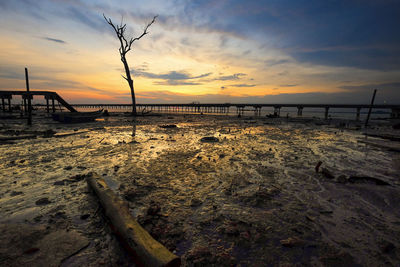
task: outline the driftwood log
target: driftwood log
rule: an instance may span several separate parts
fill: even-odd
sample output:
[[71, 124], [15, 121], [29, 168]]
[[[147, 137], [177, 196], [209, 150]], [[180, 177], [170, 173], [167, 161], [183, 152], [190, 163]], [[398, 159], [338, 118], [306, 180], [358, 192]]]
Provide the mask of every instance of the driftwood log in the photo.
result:
[[96, 174], [90, 174], [86, 179], [89, 186], [94, 191], [105, 211], [106, 216], [108, 217], [111, 223], [111, 227], [114, 232], [122, 241], [133, 257], [136, 264], [146, 266], [180, 266], [181, 262], [180, 258], [172, 253], [165, 247], [157, 241], [144, 229], [140, 226], [138, 222], [134, 219], [129, 210], [127, 203], [119, 198], [108, 186], [105, 181]]

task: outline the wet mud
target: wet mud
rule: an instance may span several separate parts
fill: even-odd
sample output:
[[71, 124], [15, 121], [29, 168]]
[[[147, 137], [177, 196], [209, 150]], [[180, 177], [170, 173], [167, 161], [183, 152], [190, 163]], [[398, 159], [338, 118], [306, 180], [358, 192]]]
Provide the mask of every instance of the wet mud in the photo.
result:
[[[131, 261], [110, 231], [95, 196], [90, 193], [84, 179], [86, 173], [95, 172], [102, 176], [115, 191], [128, 202], [133, 215], [152, 236], [182, 258], [183, 266], [230, 265], [270, 266], [289, 265], [340, 266], [349, 265], [374, 266], [381, 265], [398, 266], [400, 256], [400, 212], [398, 205], [400, 198], [400, 158], [398, 152], [370, 145], [360, 131], [347, 129], [313, 120], [255, 119], [220, 116], [180, 116], [169, 116], [129, 118], [118, 116], [83, 125], [51, 124], [45, 120], [28, 131], [23, 125], [4, 126], [3, 136], [12, 136], [11, 130], [18, 130], [20, 134], [55, 130], [54, 136], [39, 135], [35, 138], [7, 140], [0, 145], [1, 168], [0, 181], [0, 230], [16, 240], [29, 240], [24, 243], [8, 242], [9, 238], [2, 237], [0, 243], [0, 264], [23, 263], [39, 266], [42, 258], [52, 252], [42, 244], [55, 243], [54, 235], [63, 235], [65, 240], [79, 240], [79, 246], [60, 245], [67, 247], [54, 261], [63, 266], [131, 265]], [[316, 172], [318, 162], [322, 163]]]

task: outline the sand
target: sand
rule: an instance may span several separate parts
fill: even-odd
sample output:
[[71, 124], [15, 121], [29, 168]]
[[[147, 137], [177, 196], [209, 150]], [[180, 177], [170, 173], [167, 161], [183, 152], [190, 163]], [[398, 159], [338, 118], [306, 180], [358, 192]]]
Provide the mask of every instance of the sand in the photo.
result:
[[[269, 265], [273, 266], [301, 264], [320, 266], [357, 265], [371, 266], [386, 265], [398, 266], [400, 257], [400, 208], [400, 154], [389, 146], [398, 146], [398, 142], [391, 141], [383, 146], [373, 145], [382, 141], [376, 137], [366, 137], [356, 124], [347, 125], [339, 121], [327, 122], [315, 119], [240, 118], [224, 116], [172, 115], [141, 117], [132, 122], [132, 118], [119, 114], [92, 123], [67, 125], [55, 123], [44, 117], [34, 117], [34, 126], [28, 128], [17, 121], [13, 124], [4, 120], [0, 134], [4, 137], [36, 135], [36, 138], [3, 141], [0, 147], [0, 230], [9, 235], [0, 237], [0, 264], [17, 265], [22, 262], [29, 262], [31, 266], [40, 266], [50, 252], [48, 243], [67, 248], [54, 259], [54, 265], [71, 266], [132, 266], [130, 259], [111, 232], [94, 195], [90, 193], [84, 180], [84, 174], [95, 172], [104, 177], [115, 192], [128, 201], [132, 214], [151, 235], [182, 258], [184, 266], [200, 265]], [[74, 247], [69, 242], [59, 243], [53, 236], [62, 235], [64, 240], [79, 240]], [[376, 131], [391, 131], [388, 124], [373, 125]], [[52, 137], [43, 137], [50, 128], [57, 133]], [[218, 140], [200, 141], [204, 137], [214, 137]], [[323, 162], [316, 173], [315, 167], [319, 161]]]

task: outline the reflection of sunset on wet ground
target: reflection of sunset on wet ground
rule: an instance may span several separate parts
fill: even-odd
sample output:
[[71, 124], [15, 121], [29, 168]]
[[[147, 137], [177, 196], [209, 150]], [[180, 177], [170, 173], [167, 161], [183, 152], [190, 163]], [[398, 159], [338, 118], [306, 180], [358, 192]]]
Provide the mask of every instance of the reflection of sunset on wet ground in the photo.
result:
[[182, 1], [153, 1], [139, 4], [125, 1], [119, 5], [106, 1], [87, 2], [79, 1], [15, 1], [7, 0], [0, 3], [0, 10], [2, 25], [0, 32], [0, 90], [25, 89], [23, 67], [30, 68], [32, 90], [54, 90], [73, 103], [130, 103], [129, 89], [120, 75], [124, 73], [117, 50], [119, 44], [112, 30], [102, 17], [103, 12], [117, 23], [122, 20], [128, 27], [128, 35], [137, 36], [154, 15], [159, 15], [149, 34], [134, 44], [133, 49], [127, 56], [134, 78], [139, 103], [189, 103], [193, 101], [226, 103], [255, 102], [351, 103], [368, 103], [373, 88], [379, 88], [376, 103], [394, 104], [400, 101], [397, 89], [399, 85], [399, 40], [398, 23], [399, 4], [394, 1], [347, 1], [337, 4], [321, 2], [275, 1], [204, 1], [197, 3]]
[[[75, 260], [84, 265], [92, 259], [96, 263], [104, 260], [104, 255], [113, 255], [115, 261], [124, 259], [115, 245], [112, 236], [104, 229], [105, 221], [100, 224], [93, 196], [87, 194], [86, 184], [80, 175], [94, 171], [111, 183], [118, 194], [128, 202], [132, 213], [150, 234], [182, 258], [185, 264], [238, 264], [255, 265], [267, 262], [273, 264], [309, 262], [340, 265], [357, 262], [366, 265], [378, 265], [383, 262], [395, 264], [398, 260], [397, 254], [382, 252], [382, 247], [398, 246], [399, 234], [399, 213], [396, 205], [399, 200], [398, 154], [360, 142], [365, 139], [358, 131], [337, 128], [332, 125], [315, 126], [317, 121], [289, 122], [285, 119], [241, 119], [224, 116], [203, 116], [177, 115], [173, 117], [165, 115], [161, 117], [138, 117], [134, 127], [129, 117], [112, 117], [84, 126], [58, 125], [57, 133], [79, 133], [61, 138], [42, 138], [16, 141], [13, 145], [1, 144], [2, 170], [0, 197], [2, 222], [26, 222], [34, 225], [47, 223], [50, 228], [65, 228], [82, 233], [94, 243]], [[392, 185], [388, 186], [377, 185], [366, 180], [351, 183], [349, 177], [375, 177]], [[201, 137], [214, 136], [219, 142], [200, 142]], [[46, 205], [36, 205], [37, 201], [44, 198], [50, 202]], [[319, 173], [314, 172], [318, 160], [323, 162]], [[42, 123], [33, 129], [42, 130], [50, 126]], [[327, 169], [335, 178], [327, 178]], [[160, 211], [149, 214], [150, 209]]]

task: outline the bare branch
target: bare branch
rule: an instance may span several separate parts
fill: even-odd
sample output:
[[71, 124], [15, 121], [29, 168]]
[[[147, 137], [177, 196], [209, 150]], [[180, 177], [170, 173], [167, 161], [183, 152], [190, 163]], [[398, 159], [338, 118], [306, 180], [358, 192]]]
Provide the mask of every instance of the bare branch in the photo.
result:
[[153, 24], [158, 16], [159, 15], [157, 15], [153, 17], [152, 21], [148, 23], [146, 27], [145, 27], [143, 32], [140, 36], [133, 38], [130, 39], [129, 44], [127, 51], [129, 51], [131, 48], [132, 43], [138, 40], [139, 40], [148, 33], [147, 31], [149, 27]]
[[121, 74], [122, 78], [123, 78], [128, 81], [128, 80], [125, 76]]

